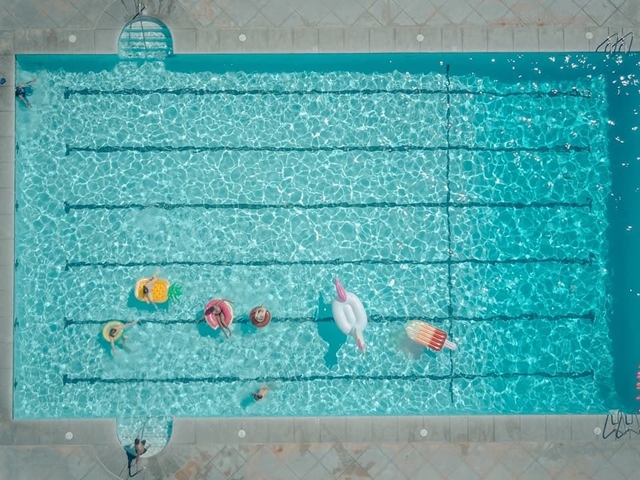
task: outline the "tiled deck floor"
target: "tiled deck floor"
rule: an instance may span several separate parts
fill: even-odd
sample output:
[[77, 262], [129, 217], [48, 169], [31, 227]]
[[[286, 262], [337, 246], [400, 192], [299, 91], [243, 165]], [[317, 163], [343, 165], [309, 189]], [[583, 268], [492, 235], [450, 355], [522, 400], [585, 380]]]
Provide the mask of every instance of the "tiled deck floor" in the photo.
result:
[[[335, 479], [346, 480], [365, 479], [388, 480], [463, 480], [486, 479], [504, 480], [517, 479], [530, 480], [565, 479], [631, 480], [640, 479], [640, 442], [614, 441], [606, 443], [576, 442], [556, 443], [521, 442], [517, 443], [429, 443], [355, 444], [345, 443], [216, 445], [183, 447], [162, 461], [142, 460], [140, 467], [145, 469], [134, 478], [182, 480], [198, 479], [217, 480], [318, 480]], [[60, 480], [104, 480], [116, 478], [127, 478], [126, 457], [114, 451], [110, 466], [112, 474], [102, 465], [93, 447], [42, 446], [0, 447], [0, 478], [4, 480], [33, 480], [37, 479]]]
[[[640, 0], [145, 0], [147, 14], [157, 16], [173, 30], [176, 53], [252, 52], [395, 51], [591, 51], [611, 33], [637, 32], [640, 25]], [[147, 468], [134, 479], [244, 479], [248, 480], [327, 479], [511, 479], [640, 479], [640, 435], [604, 440], [593, 435], [591, 425], [578, 432], [569, 416], [561, 420], [571, 433], [564, 439], [562, 430], [541, 416], [518, 421], [518, 435], [508, 442], [499, 435], [498, 419], [478, 435], [488, 441], [474, 442], [470, 419], [464, 435], [454, 435], [454, 424], [460, 426], [460, 418], [445, 420], [450, 429], [440, 438], [421, 443], [389, 439], [373, 430], [367, 443], [343, 443], [349, 439], [315, 437], [308, 441], [295, 435], [290, 443], [279, 443], [270, 433], [261, 444], [221, 444], [216, 439], [199, 437], [196, 427], [187, 441], [178, 439], [157, 456], [143, 460]], [[119, 31], [135, 12], [134, 0], [1, 0], [0, 11], [0, 70], [9, 81], [0, 91], [0, 211], [0, 413], [0, 480], [75, 479], [98, 480], [126, 477], [126, 458], [115, 438], [115, 422], [64, 422], [53, 427], [51, 422], [11, 422], [13, 294], [13, 174], [14, 150], [13, 55], [17, 53], [116, 53]], [[244, 419], [241, 424], [248, 432], [265, 420]], [[76, 433], [72, 443], [64, 439], [67, 429]], [[530, 438], [519, 428], [527, 422]], [[640, 49], [640, 38], [634, 43], [634, 50]], [[240, 32], [246, 35], [246, 42], [239, 41]]]

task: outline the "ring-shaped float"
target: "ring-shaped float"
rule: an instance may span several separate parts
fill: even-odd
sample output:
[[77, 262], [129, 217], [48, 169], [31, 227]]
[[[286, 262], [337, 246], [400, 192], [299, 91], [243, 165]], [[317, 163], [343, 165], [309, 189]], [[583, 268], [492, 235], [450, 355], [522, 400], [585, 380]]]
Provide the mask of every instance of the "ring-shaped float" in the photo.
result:
[[234, 316], [233, 309], [230, 302], [224, 299], [217, 298], [210, 301], [205, 307], [205, 319], [208, 325], [215, 330], [220, 327], [218, 320], [212, 310], [215, 305], [219, 307], [224, 318], [224, 326], [228, 328], [233, 321]]
[[[258, 306], [253, 308], [250, 313], [249, 318], [251, 322], [254, 326], [258, 328], [262, 328], [266, 326], [270, 323], [271, 318], [271, 314], [269, 310], [268, 310], [262, 306]], [[264, 309], [264, 316], [262, 321], [258, 320], [257, 315], [260, 309]]]
[[[122, 322], [114, 320], [107, 322], [104, 326], [102, 330], [102, 337], [108, 342], [112, 341], [109, 335], [109, 331], [116, 326], [120, 326], [124, 325]], [[115, 341], [119, 340], [124, 334], [124, 328], [112, 339]]]

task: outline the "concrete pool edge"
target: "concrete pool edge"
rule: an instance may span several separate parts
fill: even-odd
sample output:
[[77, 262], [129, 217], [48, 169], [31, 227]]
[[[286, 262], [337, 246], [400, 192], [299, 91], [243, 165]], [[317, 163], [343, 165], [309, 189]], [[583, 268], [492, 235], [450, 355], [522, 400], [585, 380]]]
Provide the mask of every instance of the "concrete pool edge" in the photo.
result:
[[[15, 121], [15, 108], [14, 85], [15, 59], [14, 55], [0, 55], [0, 71], [4, 72], [1, 76], [6, 79], [6, 83], [0, 87], [0, 168], [2, 172], [0, 176], [0, 357], [0, 422], [12, 418], [13, 403], [13, 311], [14, 241], [14, 209]], [[0, 429], [0, 437], [4, 437], [4, 425]]]
[[[296, 443], [347, 443], [448, 442], [452, 443], [517, 442], [607, 441], [600, 432], [605, 428], [606, 415], [481, 415], [473, 416], [304, 417], [193, 418], [174, 417], [172, 433], [168, 444], [159, 455], [169, 452], [177, 445]], [[59, 419], [55, 420], [0, 420], [0, 445], [121, 445], [116, 433], [116, 419]], [[640, 435], [626, 435], [623, 440], [640, 441]]]
[[[169, 20], [168, 25], [173, 36], [175, 54], [212, 53], [299, 53], [303, 52], [320, 53], [427, 52], [591, 52], [608, 36], [616, 33], [625, 34], [632, 30], [627, 28], [587, 27], [514, 27], [498, 28], [476, 27], [448, 27], [436, 28], [414, 27], [368, 28], [232, 28], [221, 29], [172, 28]], [[118, 54], [118, 40], [121, 28], [98, 28], [94, 30], [38, 29], [18, 30], [12, 36], [1, 38], [0, 48], [3, 53], [28, 54], [32, 53], [81, 54]], [[632, 46], [632, 51], [640, 51], [640, 41]], [[72, 44], [69, 40], [70, 36], [76, 39]], [[587, 39], [587, 33], [592, 35], [592, 39]]]
[[289, 417], [237, 418], [174, 418], [173, 433], [165, 450], [170, 450], [174, 445], [230, 443], [244, 444], [267, 443], [345, 443], [450, 442], [454, 443], [527, 441], [536, 442], [583, 441], [594, 441], [602, 437], [594, 432], [595, 428], [603, 429], [606, 415], [479, 415], [475, 416], [417, 416]]
[[[256, 53], [363, 53], [386, 52], [496, 52], [593, 52], [604, 39], [613, 34], [625, 35], [635, 29], [622, 27], [565, 27], [557, 26], [533, 27], [483, 27], [479, 26], [430, 28], [426, 27], [334, 28], [226, 28], [222, 29], [200, 28], [172, 28], [171, 19], [155, 16], [167, 24], [172, 34], [175, 54]], [[21, 29], [0, 37], [0, 54], [117, 54], [121, 28], [98, 28], [91, 30], [67, 29]], [[640, 51], [640, 41], [631, 46], [631, 51]]]

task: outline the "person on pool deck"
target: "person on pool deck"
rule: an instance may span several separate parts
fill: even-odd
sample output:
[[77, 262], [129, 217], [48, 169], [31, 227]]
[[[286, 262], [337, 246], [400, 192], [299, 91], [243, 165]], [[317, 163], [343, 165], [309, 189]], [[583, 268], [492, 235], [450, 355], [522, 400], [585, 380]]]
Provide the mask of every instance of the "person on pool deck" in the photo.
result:
[[[110, 329], [108, 334], [111, 347], [113, 355], [116, 355], [117, 351], [115, 345], [115, 341], [119, 334], [127, 328], [134, 325], [138, 323], [138, 320], [124, 324], [116, 325]], [[124, 334], [120, 340], [122, 344], [124, 341]]]
[[154, 285], [158, 280], [157, 272], [155, 272], [151, 278], [143, 285], [143, 296], [145, 300], [148, 304], [152, 304], [156, 308], [158, 307], [153, 300], [152, 290]]
[[[219, 326], [226, 338], [230, 338], [232, 334], [231, 330], [226, 323], [223, 312], [219, 305], [214, 305], [207, 309], [201, 317], [196, 320], [196, 323], [199, 323], [203, 320], [209, 315], [213, 315], [216, 319]], [[223, 300], [229, 302], [231, 301], [225, 300]]]
[[140, 438], [136, 438], [133, 445], [128, 445], [124, 448], [127, 455], [128, 461], [128, 466], [129, 479], [135, 476], [139, 473], [145, 469], [139, 470], [132, 474], [131, 468], [134, 461], [137, 466], [140, 456], [147, 452], [151, 444], [146, 445], [146, 440], [141, 440]]
[[267, 386], [261, 386], [259, 390], [252, 395], [255, 401], [259, 401], [263, 399], [267, 394], [269, 391], [269, 387]]
[[30, 80], [17, 86], [16, 85], [15, 94], [16, 98], [20, 99], [27, 107], [31, 107], [31, 105], [26, 98], [29, 93], [30, 95], [30, 89], [27, 88], [27, 86], [33, 84], [38, 79], [34, 78]]
[[136, 464], [138, 463], [140, 456], [147, 452], [151, 444], [147, 445], [146, 440], [138, 438], [136, 438], [134, 442], [134, 447], [136, 454], [136, 459], [135, 457]]

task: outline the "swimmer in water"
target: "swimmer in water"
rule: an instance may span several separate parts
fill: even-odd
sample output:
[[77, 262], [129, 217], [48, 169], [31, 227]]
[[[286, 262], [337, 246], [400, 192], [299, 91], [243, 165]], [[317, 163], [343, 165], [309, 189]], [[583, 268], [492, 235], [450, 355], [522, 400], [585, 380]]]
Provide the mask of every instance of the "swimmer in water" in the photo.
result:
[[267, 386], [261, 386], [259, 390], [251, 395], [253, 396], [253, 397], [255, 401], [259, 401], [263, 399], [267, 394], [269, 391], [269, 387]]
[[26, 88], [30, 85], [36, 82], [37, 78], [32, 79], [15, 87], [15, 94], [16, 98], [20, 99], [26, 106], [30, 108], [31, 106], [30, 102], [26, 98], [31, 92], [31, 88]]
[[[118, 337], [125, 329], [138, 323], [138, 320], [124, 324], [120, 324], [116, 325], [110, 329], [108, 333], [109, 341], [110, 342], [113, 355], [116, 355], [117, 351], [115, 345], [115, 343]], [[125, 338], [124, 335], [120, 338], [120, 343], [124, 343]]]

